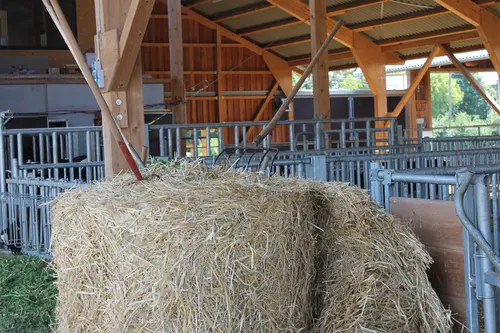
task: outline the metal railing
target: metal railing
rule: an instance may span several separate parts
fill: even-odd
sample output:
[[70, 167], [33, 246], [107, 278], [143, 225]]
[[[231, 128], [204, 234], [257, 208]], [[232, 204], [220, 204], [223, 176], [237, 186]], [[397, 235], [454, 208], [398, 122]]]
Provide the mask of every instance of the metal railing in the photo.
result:
[[[375, 202], [384, 206], [389, 212], [390, 206], [390, 197], [396, 194], [394, 190], [397, 184], [406, 183], [417, 183], [423, 185], [448, 186], [453, 188], [453, 198], [457, 214], [464, 228], [463, 234], [465, 286], [466, 324], [469, 332], [478, 333], [484, 330], [485, 333], [495, 333], [500, 332], [500, 308], [500, 251], [499, 218], [498, 214], [499, 196], [498, 178], [500, 171], [500, 167], [483, 166], [469, 169], [453, 168], [429, 169], [423, 172], [411, 174], [382, 169], [378, 169], [379, 165], [375, 163], [371, 165], [373, 175], [373, 183], [371, 194]], [[478, 304], [482, 302], [483, 316], [482, 323]]]
[[[496, 135], [500, 134], [500, 124], [485, 124], [481, 125], [454, 126], [446, 127], [441, 127], [427, 128], [423, 131], [427, 134], [434, 137], [446, 137], [469, 136], [483, 136]], [[417, 131], [417, 129], [405, 129], [404, 132], [405, 136], [410, 136], [409, 134]]]

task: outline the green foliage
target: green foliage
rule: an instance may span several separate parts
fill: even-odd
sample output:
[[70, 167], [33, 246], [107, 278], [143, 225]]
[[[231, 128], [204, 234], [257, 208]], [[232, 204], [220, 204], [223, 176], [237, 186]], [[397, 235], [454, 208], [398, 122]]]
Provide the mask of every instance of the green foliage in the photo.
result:
[[[444, 128], [433, 131], [436, 137], [465, 136], [490, 135], [500, 135], [500, 118], [498, 114], [492, 110], [489, 110], [486, 119], [482, 119], [477, 115], [472, 115], [462, 112], [455, 114], [450, 123], [447, 115], [443, 115], [433, 120], [433, 128]], [[498, 126], [485, 127], [481, 127], [479, 133], [475, 125], [496, 125]], [[459, 127], [461, 126], [469, 128], [448, 128], [451, 127]]]
[[[459, 86], [464, 93], [463, 101], [458, 105], [458, 112], [462, 112], [473, 115], [478, 115], [480, 119], [485, 120], [488, 116], [488, 114], [491, 108], [489, 104], [486, 101], [476, 90], [468, 81], [462, 74], [457, 74], [452, 77], [457, 78]], [[472, 74], [492, 96], [495, 92], [492, 88], [488, 86], [484, 86], [483, 81], [479, 73], [474, 73]]]
[[[360, 70], [354, 69], [349, 70], [335, 71], [329, 72], [329, 89], [347, 89], [351, 90], [362, 89], [369, 89], [368, 85], [363, 75]], [[313, 81], [311, 75], [304, 83], [301, 88], [301, 90], [313, 90]], [[295, 86], [301, 76], [293, 71], [292, 81]]]
[[353, 90], [360, 89], [369, 89], [368, 85], [361, 72], [355, 69], [339, 71], [329, 72], [330, 89], [349, 89]]
[[[433, 118], [438, 118], [444, 115], [447, 115], [449, 110], [449, 88], [448, 73], [431, 73], [431, 88], [432, 108]], [[453, 113], [457, 113], [458, 105], [464, 100], [464, 94], [456, 78], [452, 78], [452, 94], [452, 107]]]
[[21, 256], [13, 257], [0, 257], [0, 332], [5, 333], [47, 333], [52, 332], [50, 327], [54, 322], [54, 310], [56, 305], [57, 293], [57, 289], [55, 285], [55, 275], [52, 269], [48, 268], [45, 262], [37, 258]]

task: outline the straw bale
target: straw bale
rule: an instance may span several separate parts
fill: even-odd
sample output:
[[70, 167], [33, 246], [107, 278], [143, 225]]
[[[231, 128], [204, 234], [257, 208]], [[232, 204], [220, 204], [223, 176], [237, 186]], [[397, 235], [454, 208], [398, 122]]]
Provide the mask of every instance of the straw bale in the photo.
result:
[[450, 331], [449, 312], [443, 309], [424, 273], [432, 260], [408, 227], [370, 203], [367, 193], [339, 183], [323, 183], [263, 176], [219, 169], [207, 169], [197, 163], [183, 163], [168, 167], [155, 166], [146, 171], [146, 181], [136, 182], [128, 173], [87, 188], [69, 191], [57, 197], [53, 207], [53, 257], [58, 276], [59, 299], [56, 312], [59, 332], [366, 332], [411, 332], [434, 333]]

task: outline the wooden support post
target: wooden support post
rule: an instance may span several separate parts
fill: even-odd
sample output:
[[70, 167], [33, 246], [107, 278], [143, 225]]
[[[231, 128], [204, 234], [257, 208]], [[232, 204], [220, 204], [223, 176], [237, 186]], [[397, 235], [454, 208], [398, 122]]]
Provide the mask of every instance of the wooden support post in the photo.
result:
[[[426, 99], [425, 112], [426, 110], [426, 127], [428, 128], [432, 128], [433, 126], [433, 120], [432, 101], [431, 80], [430, 76], [430, 72], [427, 72], [427, 73], [422, 81], [424, 86], [424, 91], [425, 91], [424, 95]], [[417, 111], [419, 110], [418, 108]]]
[[183, 70], [183, 50], [182, 31], [181, 0], [168, 0], [168, 12], [169, 40], [170, 66], [172, 95], [172, 100], [175, 104], [173, 108], [174, 112], [174, 119], [176, 124], [185, 124], [187, 119], [186, 114], [184, 77]]
[[[109, 90], [103, 94], [107, 104], [118, 121], [125, 135], [137, 152], [145, 145], [144, 124], [144, 114], [142, 68], [139, 51], [135, 56], [131, 56], [134, 62], [127, 87], [123, 90]], [[96, 1], [96, 20], [98, 31], [96, 48], [101, 56], [101, 62], [104, 73], [105, 82], [109, 81], [113, 75], [117, 63], [120, 59], [119, 46], [119, 36], [124, 26], [132, 0], [108, 0], [106, 1]], [[103, 140], [106, 177], [130, 169], [121, 151], [116, 147], [116, 143], [111, 134], [111, 125], [106, 117], [103, 117]]]
[[227, 121], [227, 105], [224, 99], [223, 94], [223, 90], [225, 81], [225, 77], [222, 66], [222, 40], [221, 42], [222, 37], [219, 26], [217, 26], [216, 31], [216, 57], [217, 79], [217, 93], [218, 121], [222, 123]]
[[435, 46], [429, 55], [425, 63], [422, 68], [418, 72], [416, 78], [412, 81], [411, 85], [407, 90], [398, 104], [392, 113], [388, 113], [388, 115], [394, 117], [398, 117], [401, 112], [412, 96], [414, 96], [415, 91], [423, 77], [429, 69], [432, 63], [433, 59], [437, 56], [440, 51], [439, 46]]
[[[292, 71], [287, 62], [284, 60], [275, 56], [267, 51], [263, 51], [263, 58], [272, 74], [283, 92], [287, 97], [291, 94], [293, 86], [292, 81]], [[294, 120], [293, 108], [291, 105], [292, 111], [288, 113], [288, 120]]]
[[[417, 137], [417, 132], [412, 130], [417, 128], [417, 112], [416, 97], [416, 93], [413, 93], [409, 99], [406, 106], [407, 111], [406, 120], [406, 129], [411, 131], [408, 131], [408, 137], [413, 138]], [[410, 71], [408, 77], [408, 86], [411, 86], [415, 79], [418, 72], [414, 71]]]
[[[321, 56], [319, 60], [313, 69], [314, 109], [314, 114], [316, 119], [330, 119], [330, 102], [329, 89], [328, 66], [328, 55], [325, 51]], [[327, 36], [326, 13], [326, 0], [311, 0], [309, 3], [311, 19], [311, 56], [314, 56], [320, 48]]]
[[500, 116], [500, 106], [487, 92], [481, 85], [472, 75], [466, 67], [453, 55], [452, 51], [449, 46], [450, 45], [445, 45], [441, 44], [440, 47], [446, 55], [450, 60], [464, 76], [471, 84], [475, 89], [490, 105]]
[[[385, 117], [387, 113], [386, 74], [385, 65], [385, 56], [380, 47], [370, 42], [363, 36], [358, 34], [354, 34], [352, 51], [355, 58], [364, 75], [371, 90], [374, 96], [374, 117]], [[376, 140], [384, 140], [387, 136], [382, 132], [376, 132]], [[384, 121], [376, 122], [376, 127], [379, 128], [384, 127]]]

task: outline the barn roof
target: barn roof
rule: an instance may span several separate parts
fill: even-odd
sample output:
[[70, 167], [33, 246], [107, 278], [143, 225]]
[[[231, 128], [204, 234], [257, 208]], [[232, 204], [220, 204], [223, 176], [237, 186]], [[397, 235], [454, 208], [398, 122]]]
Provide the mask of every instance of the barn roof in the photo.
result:
[[[366, 36], [385, 51], [392, 52], [404, 60], [420, 58], [427, 55], [436, 43], [449, 43], [454, 52], [460, 52], [483, 49], [484, 47], [474, 26], [432, 0], [326, 0], [328, 16], [335, 20], [342, 20], [347, 28]], [[262, 48], [270, 51], [289, 62], [290, 66], [304, 66], [310, 61], [310, 29], [307, 20], [300, 19], [300, 15], [284, 10], [280, 6], [272, 5], [277, 1], [255, 0], [183, 0], [183, 6], [226, 28]], [[329, 66], [332, 70], [357, 66], [349, 47], [338, 41], [332, 41], [329, 46]], [[474, 0], [477, 4], [500, 16], [500, 0]], [[307, 0], [291, 0], [293, 1], [307, 4]]]

